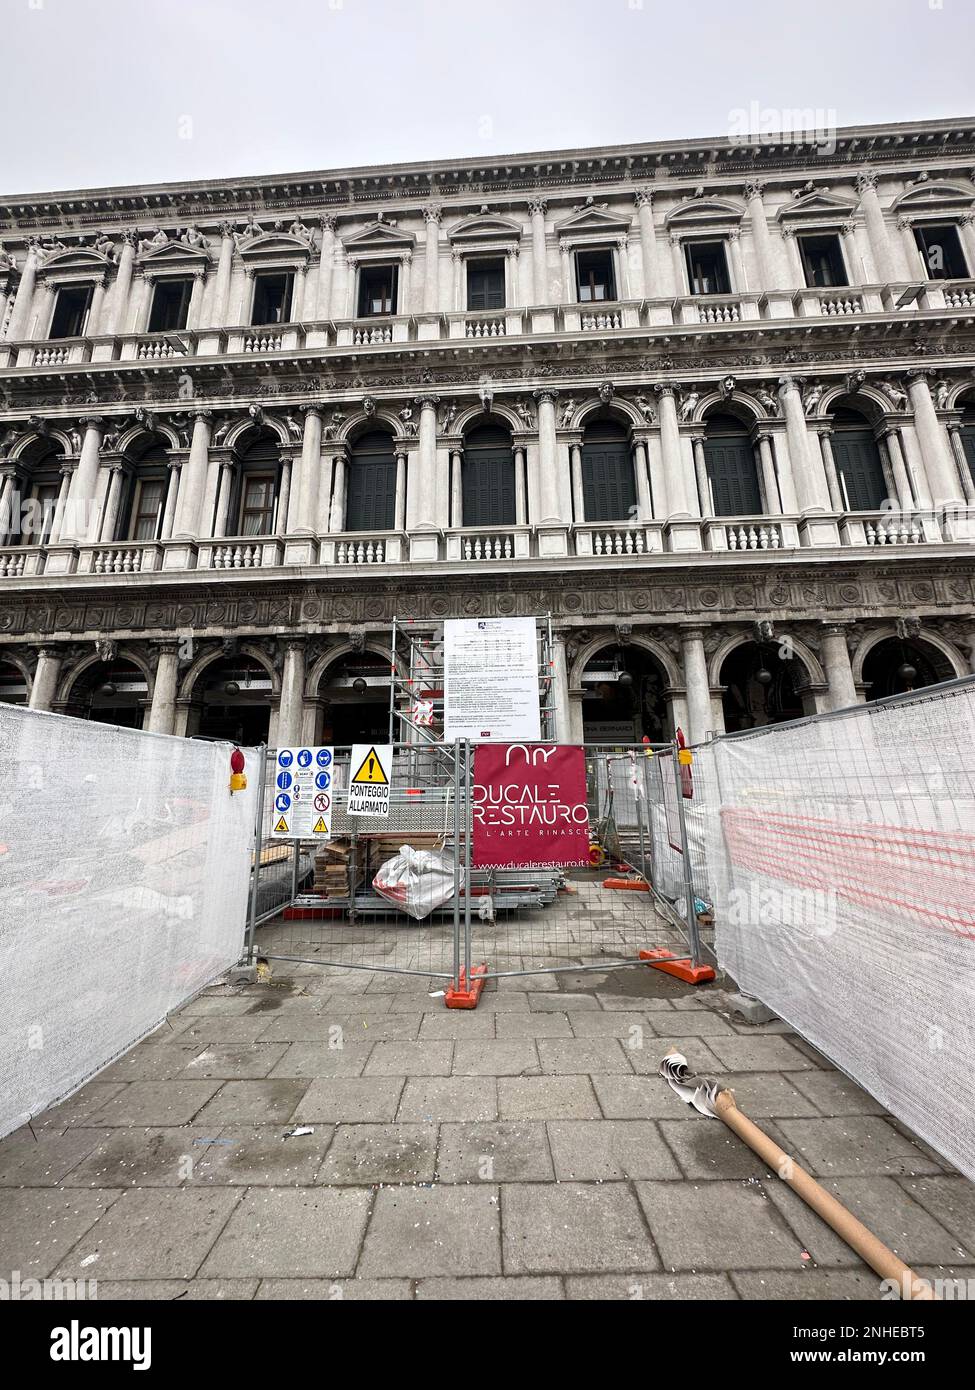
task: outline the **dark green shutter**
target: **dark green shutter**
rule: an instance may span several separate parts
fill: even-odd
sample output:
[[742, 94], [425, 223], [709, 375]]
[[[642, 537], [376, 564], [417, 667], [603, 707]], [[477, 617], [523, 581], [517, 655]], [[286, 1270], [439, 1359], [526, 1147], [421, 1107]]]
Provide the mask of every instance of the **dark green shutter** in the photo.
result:
[[960, 433], [964, 454], [974, 483], [975, 481], [975, 425], [964, 425]]
[[634, 470], [628, 441], [601, 441], [583, 444], [582, 462], [585, 520], [590, 522], [623, 521], [630, 519], [636, 504]]
[[514, 456], [509, 450], [470, 450], [465, 453], [462, 469], [462, 513], [464, 526], [500, 526], [513, 525], [516, 519]]
[[850, 511], [878, 511], [887, 497], [888, 491], [877, 444], [870, 430], [837, 429], [831, 436], [832, 450], [837, 469], [845, 487]]
[[396, 462], [392, 449], [392, 437], [382, 434], [365, 435], [353, 448], [350, 462], [347, 492], [345, 529], [349, 531], [375, 531], [390, 530], [395, 526]]
[[764, 513], [755, 463], [754, 450], [747, 436], [719, 436], [705, 440], [705, 460], [712, 491], [714, 511], [717, 516], [756, 516]]

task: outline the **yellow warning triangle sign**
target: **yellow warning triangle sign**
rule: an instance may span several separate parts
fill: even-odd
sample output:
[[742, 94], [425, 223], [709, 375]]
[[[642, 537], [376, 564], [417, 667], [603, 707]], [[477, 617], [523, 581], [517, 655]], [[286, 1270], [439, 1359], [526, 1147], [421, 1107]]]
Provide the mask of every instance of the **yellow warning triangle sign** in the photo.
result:
[[352, 779], [353, 784], [371, 784], [388, 785], [388, 781], [380, 760], [373, 747], [372, 747]]
[[282, 815], [274, 828], [276, 833], [287, 833], [289, 828], [284, 816]]
[[324, 819], [324, 817], [320, 817], [313, 828], [313, 833], [328, 833], [328, 828]]

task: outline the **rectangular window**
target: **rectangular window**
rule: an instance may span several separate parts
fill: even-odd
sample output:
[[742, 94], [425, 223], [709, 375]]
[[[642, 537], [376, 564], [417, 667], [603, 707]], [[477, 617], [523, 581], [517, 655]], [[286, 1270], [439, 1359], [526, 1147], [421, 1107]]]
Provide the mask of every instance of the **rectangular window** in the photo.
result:
[[166, 490], [166, 478], [157, 479], [141, 479], [137, 482], [135, 496], [132, 509], [129, 540], [152, 541], [157, 539], [160, 533]]
[[690, 292], [694, 295], [708, 295], [729, 294], [731, 290], [724, 242], [720, 241], [686, 243], [684, 247]]
[[193, 279], [168, 279], [157, 281], [154, 290], [147, 332], [154, 333], [184, 329], [187, 324], [189, 305], [193, 284]]
[[363, 267], [359, 272], [358, 317], [365, 317], [394, 315], [396, 311], [397, 275], [398, 267], [393, 265]]
[[844, 266], [839, 237], [834, 234], [800, 236], [798, 240], [807, 286], [823, 288], [845, 286], [849, 283]]
[[576, 268], [578, 301], [586, 303], [593, 302], [611, 301], [616, 299], [616, 293], [612, 253], [607, 250], [576, 252]]
[[93, 290], [91, 285], [64, 287], [58, 290], [49, 338], [60, 339], [83, 336], [86, 330]]
[[273, 534], [275, 501], [275, 478], [270, 475], [245, 476], [242, 494], [240, 536], [256, 536]]
[[505, 269], [503, 260], [474, 260], [467, 263], [467, 310], [493, 310], [505, 307]]
[[927, 225], [914, 227], [914, 234], [924, 263], [931, 279], [967, 279], [969, 275], [957, 228], [953, 225]]
[[293, 273], [268, 272], [256, 275], [251, 323], [255, 325], [270, 325], [290, 322], [294, 278]]

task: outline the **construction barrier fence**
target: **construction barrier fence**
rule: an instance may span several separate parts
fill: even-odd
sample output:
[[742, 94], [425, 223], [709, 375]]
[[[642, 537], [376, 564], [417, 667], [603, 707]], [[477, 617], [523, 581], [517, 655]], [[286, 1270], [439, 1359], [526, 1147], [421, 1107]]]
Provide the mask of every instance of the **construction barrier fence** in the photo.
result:
[[695, 798], [704, 808], [705, 860], [715, 920], [717, 959], [743, 990], [761, 1000], [968, 1176], [975, 1177], [975, 721], [975, 679], [969, 678], [841, 711], [716, 739], [694, 751]]
[[245, 791], [229, 792], [231, 745], [168, 737], [0, 704], [0, 966], [4, 988], [4, 1026], [0, 1035], [0, 1137], [76, 1089], [241, 957], [260, 763], [256, 750], [245, 750], [246, 771], [255, 778]]
[[[676, 749], [669, 745], [576, 749], [584, 761], [584, 862], [551, 866], [527, 862], [495, 867], [476, 867], [473, 827], [484, 790], [476, 784], [477, 747], [468, 743], [393, 743], [388, 815], [381, 819], [348, 814], [351, 748], [333, 748], [330, 835], [318, 841], [279, 839], [275, 835], [278, 750], [268, 749], [250, 906], [249, 950], [255, 957], [416, 974], [441, 984], [451, 1002], [478, 977], [646, 964], [646, 951], [664, 951], [689, 968], [702, 966], [708, 955], [707, 928], [697, 921], [684, 846], [688, 836]], [[398, 873], [408, 881], [414, 868], [424, 898], [422, 915], [412, 915], [387, 888]], [[545, 757], [562, 746], [549, 744], [536, 756]]]

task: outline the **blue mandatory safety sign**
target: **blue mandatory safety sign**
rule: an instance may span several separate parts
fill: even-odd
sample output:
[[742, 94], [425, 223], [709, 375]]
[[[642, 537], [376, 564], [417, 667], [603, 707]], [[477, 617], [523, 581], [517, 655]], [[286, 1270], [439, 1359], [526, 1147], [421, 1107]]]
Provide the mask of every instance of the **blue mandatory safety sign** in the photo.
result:
[[312, 754], [309, 749], [301, 748], [297, 755], [297, 760], [299, 767], [304, 768], [309, 767], [312, 761]]
[[328, 772], [321, 771], [316, 774], [315, 779], [315, 785], [320, 790], [327, 789], [330, 785], [331, 778]]
[[330, 749], [326, 748], [320, 748], [317, 753], [317, 762], [320, 767], [328, 767], [332, 760], [332, 753]]
[[293, 752], [289, 749], [284, 749], [279, 752], [278, 757], [278, 762], [281, 767], [286, 768], [290, 767], [293, 761]]
[[282, 812], [286, 811], [290, 808], [292, 799], [287, 793], [279, 793], [275, 800], [275, 806], [278, 811]]
[[292, 774], [286, 770], [278, 774], [276, 781], [277, 786], [283, 790], [287, 790], [291, 786], [292, 778]]

